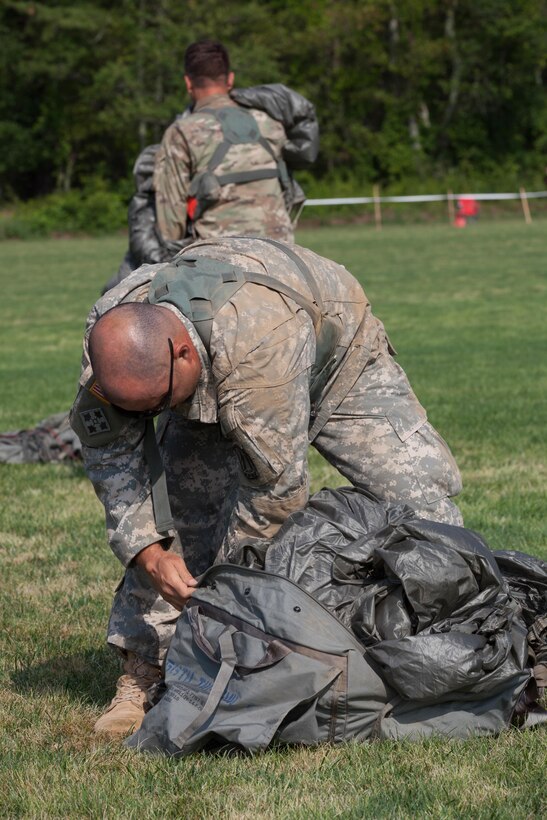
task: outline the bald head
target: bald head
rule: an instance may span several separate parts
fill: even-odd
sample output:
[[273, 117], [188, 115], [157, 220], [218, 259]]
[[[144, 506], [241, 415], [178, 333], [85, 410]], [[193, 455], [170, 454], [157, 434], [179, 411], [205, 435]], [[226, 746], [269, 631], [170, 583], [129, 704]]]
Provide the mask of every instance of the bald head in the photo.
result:
[[[159, 405], [168, 391], [171, 366], [170, 338], [173, 344], [175, 365], [182, 358], [178, 382], [192, 382], [180, 385], [180, 393], [194, 390], [201, 368], [197, 354], [184, 325], [168, 308], [142, 303], [127, 303], [112, 308], [97, 321], [92, 330], [89, 341], [89, 352], [94, 374], [106, 397], [115, 404], [129, 410], [147, 410]], [[187, 371], [185, 364], [193, 364], [191, 372]]]

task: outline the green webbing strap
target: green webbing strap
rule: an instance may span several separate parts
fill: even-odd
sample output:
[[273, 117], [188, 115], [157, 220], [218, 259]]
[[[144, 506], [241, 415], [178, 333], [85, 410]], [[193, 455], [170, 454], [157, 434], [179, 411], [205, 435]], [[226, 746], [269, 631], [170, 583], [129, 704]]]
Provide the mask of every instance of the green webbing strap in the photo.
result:
[[259, 136], [258, 143], [269, 153], [273, 160], [277, 163], [278, 161], [272, 148], [270, 144], [264, 136]]
[[230, 184], [241, 184], [266, 179], [280, 178], [280, 171], [276, 168], [274, 169], [260, 169], [249, 171], [234, 172], [216, 176], [218, 183], [222, 186]]
[[197, 730], [204, 726], [218, 706], [235, 669], [237, 659], [232, 636], [237, 631], [234, 626], [230, 626], [220, 635], [219, 642], [221, 665], [213, 686], [203, 707], [194, 720], [174, 739], [174, 743], [181, 749]]
[[[278, 178], [284, 181], [287, 175], [286, 166], [276, 158], [274, 151], [267, 139], [261, 135], [258, 126], [249, 112], [242, 111], [243, 115], [252, 119], [255, 123], [258, 135], [256, 141], [271, 157], [276, 164], [276, 169], [261, 169], [230, 173], [217, 176], [218, 183], [222, 186], [229, 184], [242, 184], [263, 179]], [[233, 141], [226, 137], [223, 120], [218, 110], [210, 108], [204, 108], [201, 113], [208, 113], [213, 115], [221, 125], [223, 131], [224, 139], [216, 148], [207, 165], [207, 170], [212, 173], [219, 166], [232, 146], [239, 144], [245, 144], [246, 141], [241, 143]]]
[[321, 295], [316, 281], [311, 271], [305, 262], [296, 253], [279, 241], [265, 237], [252, 237], [239, 236], [231, 238], [264, 241], [276, 247], [291, 259], [291, 260], [298, 268], [303, 275], [306, 282], [313, 296], [315, 302], [321, 311], [323, 311], [323, 304]]
[[278, 166], [281, 186], [285, 192], [291, 189], [291, 182], [290, 177], [287, 166], [285, 161], [282, 158], [278, 160]]
[[212, 173], [218, 165], [222, 162], [228, 151], [232, 146], [228, 141], [225, 140], [219, 144], [215, 150], [207, 166], [207, 170]]
[[[321, 325], [321, 313], [317, 305], [308, 298], [272, 276], [239, 269], [229, 265], [223, 270], [222, 263], [217, 260], [219, 266], [218, 277], [222, 276], [222, 281], [214, 282], [211, 269], [207, 271], [207, 279], [204, 286], [203, 270], [200, 266], [201, 260], [208, 258], [197, 256], [193, 258], [189, 255], [186, 259], [182, 257], [176, 261], [176, 268], [181, 267], [182, 263], [191, 264], [188, 275], [179, 278], [175, 267], [167, 268], [156, 274], [150, 285], [149, 300], [153, 305], [168, 301], [176, 305], [181, 311], [194, 325], [208, 352], [209, 348], [212, 323], [217, 312], [237, 291], [246, 282], [262, 285], [293, 300], [307, 312], [317, 330]], [[211, 284], [211, 290], [207, 289], [207, 283]]]
[[165, 472], [157, 441], [153, 419], [147, 419], [145, 423], [144, 452], [150, 475], [153, 506], [156, 530], [162, 533], [174, 528], [173, 519], [168, 496]]
[[[339, 365], [339, 371], [335, 380], [321, 404], [318, 414], [314, 419], [308, 435], [309, 441], [313, 442], [333, 413], [352, 388], [357, 380], [370, 356], [370, 352], [361, 346], [352, 344]], [[315, 302], [319, 309], [319, 320], [323, 309], [322, 299], [315, 279], [308, 266], [298, 255], [279, 241], [265, 237], [232, 237], [239, 239], [257, 240], [269, 243], [280, 250], [291, 259], [301, 272], [314, 297]], [[301, 295], [290, 295], [285, 287], [281, 288], [278, 283], [278, 289], [287, 295], [307, 310], [313, 321], [317, 331], [317, 325], [309, 309], [309, 303], [305, 304]], [[260, 274], [246, 273], [250, 281], [256, 281], [260, 284]], [[364, 325], [366, 318], [366, 313], [355, 334], [354, 338], [358, 336]], [[264, 276], [265, 281], [271, 277]], [[262, 283], [267, 285], [267, 280]]]
[[315, 329], [317, 330], [317, 326], [321, 324], [321, 313], [317, 305], [289, 286], [271, 276], [250, 271], [244, 271], [246, 281], [255, 284], [263, 285], [274, 291], [282, 294], [294, 301], [306, 311], [312, 320]]

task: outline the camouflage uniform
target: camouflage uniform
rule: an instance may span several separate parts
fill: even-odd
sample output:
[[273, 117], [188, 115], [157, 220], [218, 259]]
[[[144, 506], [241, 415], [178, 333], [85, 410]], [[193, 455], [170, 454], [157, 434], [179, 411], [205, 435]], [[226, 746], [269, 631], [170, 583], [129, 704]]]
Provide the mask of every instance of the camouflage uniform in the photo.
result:
[[[239, 108], [228, 95], [211, 95], [197, 102], [191, 115], [178, 118], [165, 132], [156, 160], [154, 179], [158, 228], [164, 240], [180, 240], [185, 237], [187, 228], [186, 206], [191, 182], [195, 175], [205, 170], [216, 149], [223, 141], [222, 127], [214, 116], [202, 109]], [[279, 179], [265, 179], [239, 184], [230, 184], [222, 186], [218, 203], [208, 208], [194, 223], [193, 230], [196, 237], [207, 238], [225, 235], [244, 234], [269, 236], [284, 241], [293, 241], [293, 234]], [[216, 170], [222, 174], [261, 168], [275, 168], [274, 160], [264, 147], [257, 143], [234, 145]], [[254, 118], [262, 135], [271, 147], [276, 158], [280, 158], [287, 139], [283, 125], [261, 110], [246, 109]]]
[[[308, 499], [307, 449], [310, 420], [326, 409], [324, 423], [312, 444], [351, 482], [386, 500], [404, 500], [422, 516], [460, 525], [460, 512], [448, 498], [461, 491], [459, 472], [446, 444], [429, 423], [401, 368], [394, 362], [382, 323], [374, 317], [362, 288], [345, 268], [308, 250], [292, 246], [311, 269], [329, 315], [338, 317], [342, 332], [341, 343], [359, 364], [345, 397], [333, 402], [336, 381], [350, 367], [345, 358], [329, 379], [315, 408], [310, 406], [310, 371], [316, 356], [316, 336], [309, 314], [286, 296], [257, 284], [247, 283], [217, 312], [211, 336], [209, 357], [192, 323], [172, 306], [187, 329], [200, 356], [204, 370], [192, 399], [160, 416], [157, 433], [163, 455], [178, 535], [172, 548], [181, 549], [190, 571], [197, 575], [213, 562], [235, 556], [243, 540], [270, 538], [292, 511], [302, 508]], [[155, 529], [147, 468], [143, 456], [143, 419], [129, 418], [118, 439], [104, 448], [83, 447], [86, 469], [105, 508], [110, 544], [127, 569], [124, 583], [117, 591], [109, 628], [110, 643], [131, 650], [153, 662], [161, 658], [169, 641], [178, 612], [152, 592], [143, 573], [129, 562], [145, 546], [166, 538]], [[270, 274], [301, 293], [307, 291], [300, 272], [281, 250], [258, 239], [230, 238], [201, 242], [182, 252], [217, 258], [254, 272]], [[162, 266], [143, 266], [100, 300], [90, 314], [86, 337], [98, 316], [120, 301], [145, 301], [149, 282]], [[91, 374], [84, 343], [83, 385]]]

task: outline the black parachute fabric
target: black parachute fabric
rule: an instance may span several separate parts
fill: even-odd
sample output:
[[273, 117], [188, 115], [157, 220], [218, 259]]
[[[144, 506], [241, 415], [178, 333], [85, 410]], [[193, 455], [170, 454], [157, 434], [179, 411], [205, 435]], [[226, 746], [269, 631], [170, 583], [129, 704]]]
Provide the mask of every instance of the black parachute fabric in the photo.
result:
[[[457, 691], [487, 692], [495, 689], [527, 663], [527, 630], [534, 620], [547, 612], [547, 563], [524, 554], [499, 559], [511, 572], [512, 589], [504, 579], [495, 557], [480, 535], [468, 529], [416, 518], [408, 507], [384, 504], [353, 488], [318, 492], [305, 510], [292, 517], [265, 552], [263, 567], [266, 571], [291, 578], [315, 597], [352, 630], [382, 668], [386, 680], [405, 698], [423, 700]], [[529, 605], [527, 619], [522, 609], [523, 597]]]
[[[271, 542], [246, 544], [230, 563], [209, 569], [180, 619], [166, 662], [166, 692], [127, 745], [181, 756], [218, 741], [256, 751], [273, 743], [310, 743], [440, 735], [464, 738], [474, 734], [496, 734], [513, 723], [530, 727], [547, 720], [538, 703], [534, 675], [542, 661], [547, 630], [542, 632], [547, 606], [547, 563], [513, 551], [496, 556], [478, 534], [467, 529], [419, 519], [408, 506], [385, 504], [352, 487], [318, 492], [303, 510], [291, 516]], [[533, 634], [538, 639], [534, 647], [528, 638]]]
[[317, 158], [320, 143], [319, 126], [314, 105], [302, 95], [281, 83], [275, 83], [243, 88], [234, 88], [229, 95], [240, 105], [265, 111], [269, 116], [283, 124], [288, 140], [283, 149], [283, 157], [291, 171], [310, 167]]

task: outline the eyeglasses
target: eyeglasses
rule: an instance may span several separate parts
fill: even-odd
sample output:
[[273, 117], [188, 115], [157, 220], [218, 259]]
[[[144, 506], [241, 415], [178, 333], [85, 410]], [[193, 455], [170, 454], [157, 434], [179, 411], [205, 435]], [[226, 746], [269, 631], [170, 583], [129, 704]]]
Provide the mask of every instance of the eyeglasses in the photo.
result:
[[174, 360], [175, 362], [173, 343], [170, 337], [168, 338], [168, 342], [170, 354], [170, 370], [168, 391], [158, 406], [150, 410], [138, 411], [138, 416], [146, 418], [151, 418], [170, 408], [171, 400], [172, 400], [174, 365]]

